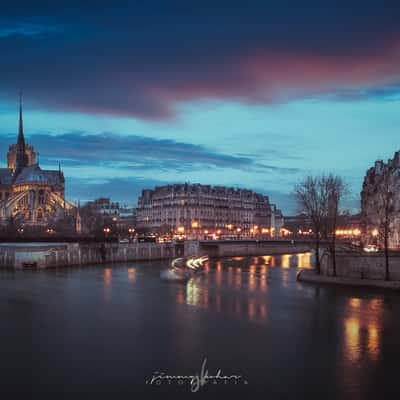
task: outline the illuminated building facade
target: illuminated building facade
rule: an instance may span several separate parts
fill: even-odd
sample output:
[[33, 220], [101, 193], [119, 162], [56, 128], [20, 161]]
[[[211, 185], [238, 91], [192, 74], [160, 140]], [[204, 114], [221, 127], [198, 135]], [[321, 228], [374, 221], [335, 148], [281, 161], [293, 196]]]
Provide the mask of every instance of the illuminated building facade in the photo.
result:
[[361, 218], [363, 230], [363, 239], [365, 243], [382, 245], [383, 241], [383, 228], [382, 224], [383, 210], [383, 199], [385, 196], [385, 192], [390, 192], [392, 197], [390, 202], [390, 206], [393, 210], [390, 214], [389, 247], [396, 248], [400, 248], [400, 152], [396, 152], [393, 159], [389, 159], [386, 163], [381, 160], [375, 162], [374, 166], [368, 170], [364, 179], [361, 195]]
[[217, 230], [225, 234], [256, 235], [261, 234], [278, 235], [283, 224], [282, 212], [275, 205], [270, 203], [268, 197], [250, 190], [197, 184], [175, 184], [157, 187], [153, 190], [143, 190], [138, 202], [137, 215], [137, 228], [142, 229], [146, 228], [153, 231], [159, 230], [164, 227], [182, 232], [201, 233]]
[[0, 168], [0, 223], [6, 223], [11, 220], [15, 221], [20, 225], [46, 225], [64, 217], [65, 212], [72, 210], [74, 206], [65, 200], [64, 194], [65, 184], [64, 175], [60, 168], [57, 170], [45, 170], [41, 169], [36, 159], [36, 153], [33, 147], [25, 142], [23, 127], [22, 106], [20, 101], [19, 118], [19, 126], [17, 143], [10, 146], [7, 156], [7, 168]]

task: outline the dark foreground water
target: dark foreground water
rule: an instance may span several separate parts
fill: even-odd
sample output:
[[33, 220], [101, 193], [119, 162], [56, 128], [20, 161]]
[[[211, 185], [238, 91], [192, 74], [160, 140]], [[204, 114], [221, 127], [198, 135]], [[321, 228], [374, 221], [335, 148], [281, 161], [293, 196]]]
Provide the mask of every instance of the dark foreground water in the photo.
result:
[[[211, 262], [206, 274], [190, 281], [187, 285], [162, 282], [158, 275], [167, 262], [141, 262], [115, 266], [98, 266], [38, 272], [0, 272], [0, 394], [25, 392], [26, 398], [101, 398], [216, 398], [230, 398], [234, 395], [261, 394], [267, 399], [344, 399], [385, 398], [400, 394], [400, 296], [392, 292], [323, 286], [319, 287], [295, 282], [298, 268], [309, 266], [309, 255], [274, 257], [236, 258]], [[208, 374], [239, 375], [230, 379], [210, 381], [196, 393], [191, 393], [188, 380], [182, 382], [152, 379], [155, 371], [173, 376], [198, 374], [205, 358]]]

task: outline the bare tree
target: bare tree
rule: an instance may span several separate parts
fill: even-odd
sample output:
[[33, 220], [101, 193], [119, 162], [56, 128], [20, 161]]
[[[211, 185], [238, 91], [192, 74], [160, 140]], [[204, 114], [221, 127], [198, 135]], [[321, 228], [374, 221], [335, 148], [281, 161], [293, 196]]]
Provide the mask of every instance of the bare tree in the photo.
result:
[[295, 190], [294, 191], [300, 212], [304, 212], [310, 220], [312, 225], [315, 248], [315, 265], [317, 273], [320, 273], [320, 245], [323, 226], [328, 204], [328, 194], [326, 189], [326, 185], [323, 184], [324, 177], [318, 177], [308, 176], [304, 181], [295, 186]]
[[381, 175], [378, 185], [378, 190], [374, 202], [374, 207], [378, 218], [379, 228], [379, 235], [383, 238], [385, 259], [385, 280], [389, 280], [389, 239], [391, 222], [395, 208], [394, 207], [394, 201], [393, 188], [390, 170], [384, 170]]
[[326, 213], [323, 219], [323, 238], [327, 241], [329, 250], [331, 254], [332, 258], [333, 276], [336, 276], [337, 269], [336, 256], [336, 233], [340, 216], [340, 204], [344, 195], [347, 191], [347, 187], [342, 178], [331, 174], [330, 175], [321, 177], [321, 185], [323, 186], [323, 190], [326, 194], [327, 200], [327, 204]]

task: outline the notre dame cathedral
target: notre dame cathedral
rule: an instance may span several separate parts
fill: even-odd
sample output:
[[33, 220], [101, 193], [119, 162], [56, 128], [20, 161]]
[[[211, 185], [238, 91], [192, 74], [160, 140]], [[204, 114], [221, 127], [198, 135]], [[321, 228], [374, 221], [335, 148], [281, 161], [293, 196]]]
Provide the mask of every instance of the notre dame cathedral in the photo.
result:
[[60, 167], [56, 170], [45, 170], [41, 169], [37, 160], [37, 155], [33, 147], [25, 142], [23, 126], [22, 103], [20, 99], [19, 112], [19, 126], [17, 143], [10, 146], [7, 156], [7, 168], [0, 168], [0, 224], [5, 223], [11, 219], [20, 225], [47, 225], [64, 217], [66, 213], [73, 211], [74, 206], [64, 199], [65, 179]]

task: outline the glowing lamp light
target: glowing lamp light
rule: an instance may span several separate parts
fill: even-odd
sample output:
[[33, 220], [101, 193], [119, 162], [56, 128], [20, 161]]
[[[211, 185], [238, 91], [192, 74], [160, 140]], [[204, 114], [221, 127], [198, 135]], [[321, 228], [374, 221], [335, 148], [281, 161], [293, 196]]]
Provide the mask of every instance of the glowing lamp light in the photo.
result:
[[184, 233], [185, 229], [183, 226], [181, 226], [177, 228], [177, 231], [180, 233]]
[[238, 233], [241, 232], [241, 228], [237, 228], [236, 230]]
[[374, 236], [374, 237], [378, 236], [379, 233], [378, 228], [377, 230], [376, 228], [372, 230], [372, 236]]
[[193, 229], [194, 228], [198, 228], [199, 226], [199, 222], [197, 221], [193, 221], [191, 225]]

